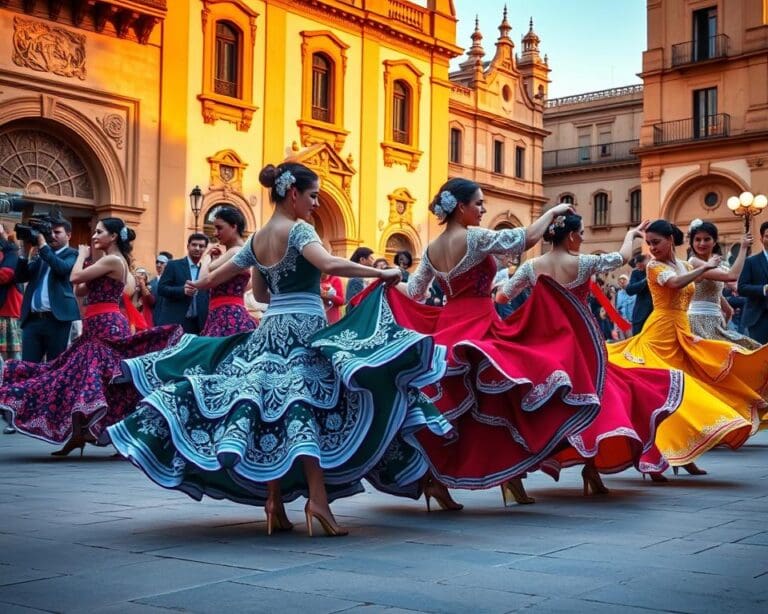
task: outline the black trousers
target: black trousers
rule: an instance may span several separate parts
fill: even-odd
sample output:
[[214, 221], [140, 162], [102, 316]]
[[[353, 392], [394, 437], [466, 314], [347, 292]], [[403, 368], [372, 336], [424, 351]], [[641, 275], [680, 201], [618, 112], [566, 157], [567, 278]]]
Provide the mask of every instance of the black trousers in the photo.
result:
[[756, 323], [751, 326], [747, 327], [747, 335], [762, 344], [768, 343], [768, 312], [763, 311], [763, 314]]
[[31, 316], [26, 322], [22, 330], [22, 360], [31, 362], [40, 363], [44, 361], [50, 362], [61, 354], [67, 347], [72, 323], [59, 321], [52, 317], [41, 317]]

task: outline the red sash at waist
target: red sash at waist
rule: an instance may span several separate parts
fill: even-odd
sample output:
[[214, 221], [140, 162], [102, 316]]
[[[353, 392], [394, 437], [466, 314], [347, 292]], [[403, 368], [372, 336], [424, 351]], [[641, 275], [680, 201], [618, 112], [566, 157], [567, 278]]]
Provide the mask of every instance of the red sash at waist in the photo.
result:
[[209, 309], [213, 309], [224, 306], [244, 306], [244, 298], [241, 296], [216, 296], [210, 298], [209, 303]]
[[109, 313], [120, 313], [119, 306], [115, 303], [93, 303], [95, 304], [90, 304], [85, 307], [84, 316], [86, 318], [92, 317]]

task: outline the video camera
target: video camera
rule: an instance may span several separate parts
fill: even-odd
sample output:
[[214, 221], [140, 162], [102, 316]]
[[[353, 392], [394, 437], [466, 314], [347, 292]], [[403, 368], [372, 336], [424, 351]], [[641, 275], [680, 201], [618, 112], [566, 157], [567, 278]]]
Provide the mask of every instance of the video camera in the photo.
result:
[[[59, 209], [55, 207], [51, 212], [33, 214], [28, 217], [26, 224], [18, 223], [13, 227], [18, 239], [30, 244], [37, 244], [39, 235], [42, 235], [49, 243], [53, 241], [52, 232], [53, 228], [60, 225], [64, 221]], [[20, 194], [9, 195], [4, 193], [0, 193], [0, 214], [12, 212], [22, 212], [29, 207], [49, 203], [42, 203], [25, 198]]]

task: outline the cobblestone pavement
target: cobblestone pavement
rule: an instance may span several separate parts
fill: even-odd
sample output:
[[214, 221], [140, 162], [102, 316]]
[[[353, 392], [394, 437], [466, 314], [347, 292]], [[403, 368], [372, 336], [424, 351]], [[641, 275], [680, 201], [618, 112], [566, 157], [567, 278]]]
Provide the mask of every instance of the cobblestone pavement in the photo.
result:
[[50, 458], [52, 447], [20, 435], [0, 436], [0, 612], [6, 614], [37, 611], [122, 613], [149, 612], [364, 612], [561, 612], [768, 612], [768, 433], [762, 433], [740, 451], [713, 450], [700, 463], [711, 475], [671, 477], [671, 483], [657, 486], [631, 472], [605, 478], [611, 495], [583, 497], [578, 469], [567, 470], [559, 484], [542, 475], [532, 475], [527, 483], [536, 505], [502, 507], [499, 490], [454, 493], [467, 508], [459, 513], [425, 511], [423, 502], [396, 499], [372, 491], [333, 504], [338, 520], [352, 530], [347, 538], [307, 537], [303, 520], [303, 500], [289, 504], [288, 512], [296, 526], [294, 532], [266, 537], [263, 509], [209, 500], [199, 504], [179, 493], [160, 490], [127, 462], [111, 457], [112, 449], [86, 448], [83, 458]]

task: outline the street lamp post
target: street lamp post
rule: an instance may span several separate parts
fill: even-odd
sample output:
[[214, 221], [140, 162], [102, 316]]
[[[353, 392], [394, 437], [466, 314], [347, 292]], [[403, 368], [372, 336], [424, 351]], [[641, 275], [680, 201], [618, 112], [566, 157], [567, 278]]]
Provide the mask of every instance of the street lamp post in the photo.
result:
[[202, 209], [203, 198], [203, 194], [199, 185], [196, 185], [189, 194], [190, 206], [195, 219], [195, 232], [198, 232], [199, 224], [199, 216]]
[[764, 208], [768, 205], [768, 197], [762, 194], [754, 195], [750, 192], [744, 192], [737, 196], [731, 196], [727, 201], [727, 207], [736, 215], [744, 218], [745, 233], [750, 233], [751, 219], [761, 213]]

